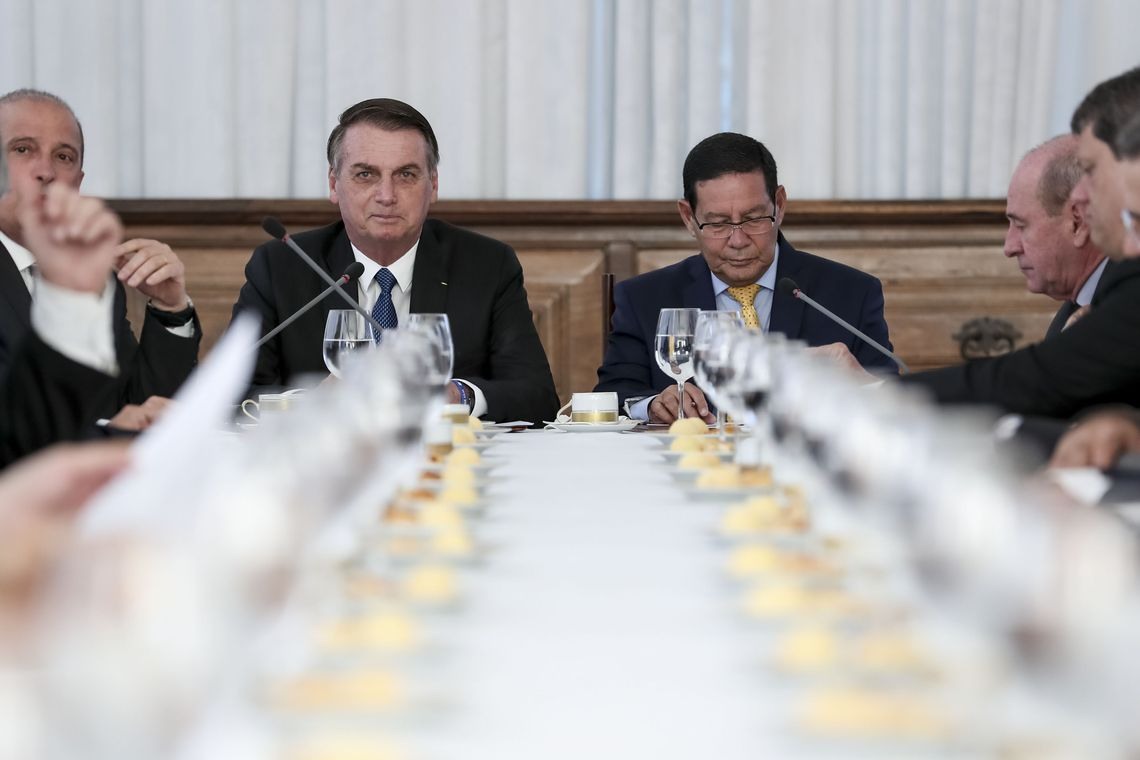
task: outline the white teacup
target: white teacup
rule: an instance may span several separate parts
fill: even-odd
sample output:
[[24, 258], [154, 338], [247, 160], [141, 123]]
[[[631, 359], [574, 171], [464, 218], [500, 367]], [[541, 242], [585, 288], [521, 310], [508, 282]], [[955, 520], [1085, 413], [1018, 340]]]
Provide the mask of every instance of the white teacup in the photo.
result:
[[617, 394], [613, 392], [603, 392], [599, 393], [572, 393], [570, 421], [575, 422], [602, 423], [616, 423], [619, 419]]
[[[254, 420], [260, 420], [271, 414], [287, 411], [298, 403], [299, 395], [305, 390], [298, 388], [283, 393], [265, 394], [260, 394], [257, 400], [245, 399], [241, 404], [241, 410], [244, 415]], [[250, 408], [257, 410], [257, 416], [251, 413]]]
[[443, 406], [441, 413], [442, 418], [456, 424], [466, 424], [470, 416], [470, 411], [467, 404], [460, 403], [456, 404], [447, 404]]

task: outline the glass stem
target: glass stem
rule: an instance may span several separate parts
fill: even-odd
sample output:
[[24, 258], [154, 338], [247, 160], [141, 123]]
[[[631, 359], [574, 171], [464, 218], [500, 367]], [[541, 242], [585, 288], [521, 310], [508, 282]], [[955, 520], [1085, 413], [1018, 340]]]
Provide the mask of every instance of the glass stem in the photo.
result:
[[677, 419], [682, 419], [685, 417], [684, 410], [684, 381], [678, 381], [678, 410]]

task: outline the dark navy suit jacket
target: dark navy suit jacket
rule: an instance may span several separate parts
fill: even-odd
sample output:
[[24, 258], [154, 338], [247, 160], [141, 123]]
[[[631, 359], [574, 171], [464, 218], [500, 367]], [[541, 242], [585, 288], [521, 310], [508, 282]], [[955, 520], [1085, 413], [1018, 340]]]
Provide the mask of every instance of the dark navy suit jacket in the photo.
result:
[[[615, 306], [611, 332], [595, 391], [617, 391], [620, 405], [628, 398], [650, 396], [676, 384], [655, 365], [654, 344], [658, 314], [661, 308], [683, 308], [716, 309], [710, 270], [703, 257], [699, 254], [667, 267], [619, 282], [614, 291]], [[877, 278], [839, 263], [797, 250], [780, 233], [777, 278], [792, 277], [802, 291], [886, 347], [891, 348], [883, 312], [884, 301], [881, 283]], [[869, 345], [798, 300], [777, 290], [774, 296], [769, 330], [815, 346], [838, 342], [845, 343], [864, 368], [896, 373], [896, 365]]]

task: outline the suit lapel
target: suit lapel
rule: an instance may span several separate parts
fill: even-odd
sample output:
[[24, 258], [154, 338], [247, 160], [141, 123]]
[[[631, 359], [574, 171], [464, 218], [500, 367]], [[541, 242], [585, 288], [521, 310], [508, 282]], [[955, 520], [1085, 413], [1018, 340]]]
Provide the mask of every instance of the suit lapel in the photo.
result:
[[31, 297], [26, 285], [20, 273], [6, 248], [0, 243], [0, 297], [8, 310], [11, 318], [24, 327], [30, 326], [30, 317]]
[[346, 268], [356, 260], [346, 231], [342, 228], [332, 244], [327, 250], [325, 257], [325, 267], [329, 275], [333, 278], [339, 278], [344, 272]]
[[448, 274], [451, 251], [439, 241], [433, 222], [429, 219], [424, 225], [416, 255], [413, 273], [413, 284], [410, 307], [410, 313], [446, 313], [447, 299], [449, 284]]
[[6, 248], [0, 243], [0, 349], [6, 349], [9, 353], [14, 346], [30, 329], [30, 319], [31, 297], [20, 273]]
[[703, 310], [713, 310], [717, 308], [712, 286], [711, 273], [703, 257], [699, 255], [690, 258], [690, 265], [686, 267], [688, 276], [687, 280], [682, 286], [681, 300], [677, 303], [667, 305], [671, 307], [678, 307], [697, 308]]
[[[795, 250], [780, 233], [778, 238], [779, 250], [779, 257], [776, 276], [777, 288], [774, 296], [769, 328], [769, 333], [781, 333], [792, 339], [799, 338], [803, 320], [805, 305], [790, 295], [781, 293], [778, 284], [783, 277], [790, 277], [795, 280], [800, 270], [799, 258]], [[810, 283], [797, 282], [798, 286], [810, 289]]]

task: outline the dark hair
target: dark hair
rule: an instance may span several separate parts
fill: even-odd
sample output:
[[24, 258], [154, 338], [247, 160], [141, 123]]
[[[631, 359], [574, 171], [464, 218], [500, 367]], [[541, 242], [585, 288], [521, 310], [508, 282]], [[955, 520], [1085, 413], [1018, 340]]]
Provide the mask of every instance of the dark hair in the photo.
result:
[[1133, 115], [1140, 111], [1140, 66], [1100, 83], [1087, 94], [1074, 113], [1071, 122], [1071, 129], [1074, 134], [1078, 134], [1091, 125], [1093, 135], [1108, 145], [1115, 152], [1115, 143], [1117, 132]]
[[1140, 111], [1128, 121], [1119, 131], [1115, 139], [1114, 150], [1118, 158], [1132, 160], [1140, 158]]
[[83, 130], [81, 125], [72, 108], [61, 98], [45, 91], [28, 88], [20, 88], [0, 96], [0, 105], [25, 101], [37, 101], [50, 103], [66, 111], [71, 117], [75, 123], [79, 138], [79, 143], [77, 147], [79, 152], [79, 165], [82, 167], [85, 150]]
[[764, 177], [769, 197], [774, 204], [777, 184], [777, 168], [775, 160], [770, 151], [760, 142], [746, 135], [737, 133], [725, 132], [705, 138], [690, 151], [683, 165], [683, 196], [693, 210], [697, 209], [696, 184], [730, 174], [760, 171]]
[[357, 123], [366, 123], [384, 130], [394, 131], [408, 129], [420, 132], [427, 142], [429, 147], [427, 159], [429, 172], [434, 172], [439, 162], [439, 150], [436, 137], [429, 122], [420, 112], [408, 104], [398, 100], [387, 98], [376, 98], [362, 101], [348, 108], [340, 115], [338, 123], [329, 136], [327, 147], [328, 164], [335, 169], [344, 136], [348, 128]]

